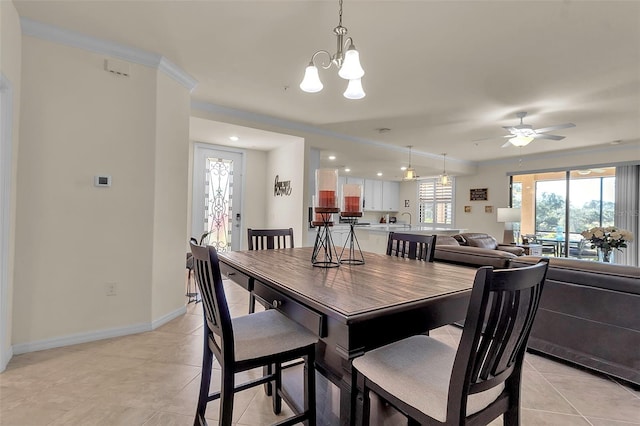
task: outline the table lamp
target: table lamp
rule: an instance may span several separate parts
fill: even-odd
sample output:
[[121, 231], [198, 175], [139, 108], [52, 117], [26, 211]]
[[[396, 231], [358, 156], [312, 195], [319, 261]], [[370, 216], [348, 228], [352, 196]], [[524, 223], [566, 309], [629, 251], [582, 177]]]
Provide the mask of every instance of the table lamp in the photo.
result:
[[503, 243], [505, 244], [518, 243], [519, 224], [521, 220], [521, 208], [497, 208], [497, 222], [503, 222], [505, 227], [503, 239]]

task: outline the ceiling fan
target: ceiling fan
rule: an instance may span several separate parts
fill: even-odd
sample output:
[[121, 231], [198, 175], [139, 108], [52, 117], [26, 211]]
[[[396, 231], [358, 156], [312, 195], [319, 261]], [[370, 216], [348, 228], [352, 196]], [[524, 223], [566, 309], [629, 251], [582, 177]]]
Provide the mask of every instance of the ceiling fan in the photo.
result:
[[528, 125], [523, 124], [523, 119], [527, 114], [527, 112], [519, 112], [515, 115], [520, 119], [520, 124], [516, 126], [503, 126], [503, 128], [511, 134], [503, 136], [510, 139], [502, 146], [503, 148], [511, 145], [520, 147], [525, 146], [535, 139], [540, 139], [561, 140], [566, 137], [545, 133], [560, 129], [575, 127], [574, 123], [568, 123], [551, 126], [537, 129], [533, 129], [532, 125]]

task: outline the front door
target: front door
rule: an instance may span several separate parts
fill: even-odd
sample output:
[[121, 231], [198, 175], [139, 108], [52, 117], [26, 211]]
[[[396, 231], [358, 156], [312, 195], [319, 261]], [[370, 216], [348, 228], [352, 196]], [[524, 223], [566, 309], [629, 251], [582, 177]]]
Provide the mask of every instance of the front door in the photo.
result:
[[241, 248], [241, 215], [242, 173], [243, 154], [237, 151], [227, 150], [223, 147], [203, 144], [196, 144], [194, 148], [194, 164], [192, 222], [192, 236], [202, 243], [214, 246], [218, 252], [237, 250]]

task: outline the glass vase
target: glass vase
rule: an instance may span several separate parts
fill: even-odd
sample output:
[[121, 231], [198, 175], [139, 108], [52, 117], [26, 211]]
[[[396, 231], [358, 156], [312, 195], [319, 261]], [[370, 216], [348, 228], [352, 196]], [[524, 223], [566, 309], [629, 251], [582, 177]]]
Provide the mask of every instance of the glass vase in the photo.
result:
[[613, 250], [611, 249], [606, 249], [599, 247], [597, 249], [598, 257], [598, 261], [606, 263], [613, 263]]

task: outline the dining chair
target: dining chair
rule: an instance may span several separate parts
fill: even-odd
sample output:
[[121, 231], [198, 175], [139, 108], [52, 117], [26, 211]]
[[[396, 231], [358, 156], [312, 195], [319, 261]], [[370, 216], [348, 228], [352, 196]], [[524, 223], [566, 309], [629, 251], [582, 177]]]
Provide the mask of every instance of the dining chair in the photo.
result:
[[[231, 319], [225, 294], [216, 249], [211, 246], [202, 246], [190, 243], [194, 259], [196, 282], [200, 290], [204, 315], [204, 345], [200, 389], [194, 425], [207, 425], [205, 415], [208, 402], [220, 399], [219, 425], [231, 425], [235, 393], [262, 384], [271, 383], [274, 390], [272, 397], [274, 413], [279, 414], [281, 410], [282, 398], [294, 411], [296, 406], [292, 402], [290, 397], [282, 387], [281, 363], [304, 358], [304, 399], [302, 412], [296, 412], [294, 416], [280, 422], [276, 425], [290, 425], [301, 422], [314, 426], [316, 421], [315, 396], [315, 354], [318, 337], [300, 325], [290, 320], [277, 310], [272, 309]], [[242, 384], [235, 385], [235, 374], [241, 372], [274, 364], [274, 372]], [[214, 355], [221, 368], [221, 389], [217, 392], [209, 393]]]
[[[292, 228], [284, 229], [254, 229], [248, 228], [248, 250], [255, 250], [279, 249], [288, 248], [294, 248], [294, 236]], [[250, 290], [249, 299], [249, 313], [255, 312], [255, 295], [252, 290]]]
[[505, 425], [520, 425], [520, 390], [523, 360], [531, 327], [537, 310], [548, 267], [548, 258], [534, 265], [518, 268], [495, 270], [488, 266], [479, 268], [476, 273], [462, 335], [457, 349], [425, 335], [413, 336], [366, 353], [353, 361], [353, 386], [358, 389], [355, 401], [357, 424], [369, 424], [369, 392], [373, 391], [409, 418], [409, 424], [448, 425], [487, 424], [502, 414]]
[[273, 249], [290, 248], [294, 248], [294, 236], [292, 228], [284, 229], [254, 229], [248, 228], [248, 246], [249, 250], [258, 250]]
[[434, 261], [435, 246], [437, 235], [431, 235], [414, 234], [390, 232], [388, 237], [387, 250], [385, 254], [399, 257], [422, 260], [430, 262]]

